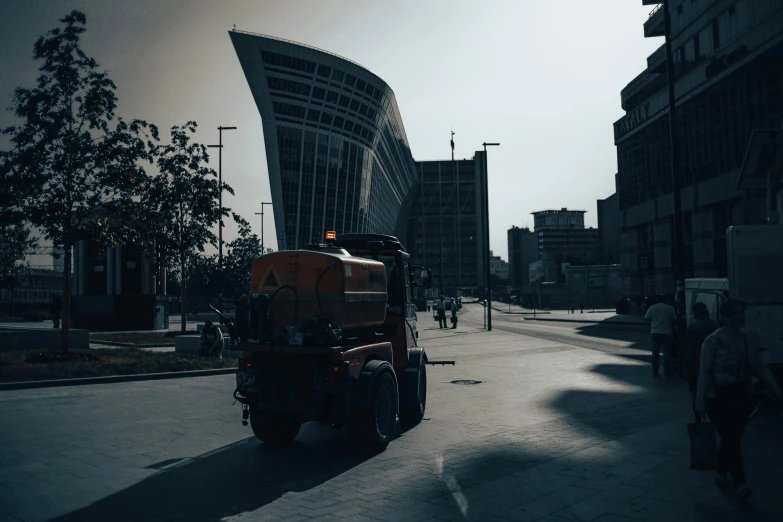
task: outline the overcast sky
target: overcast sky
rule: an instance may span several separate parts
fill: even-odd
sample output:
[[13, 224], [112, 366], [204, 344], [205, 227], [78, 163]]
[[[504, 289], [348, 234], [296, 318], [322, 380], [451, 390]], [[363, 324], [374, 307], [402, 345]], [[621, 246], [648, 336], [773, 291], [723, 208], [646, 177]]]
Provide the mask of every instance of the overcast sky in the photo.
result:
[[[612, 123], [624, 114], [620, 106], [620, 90], [646, 67], [646, 59], [663, 41], [643, 38], [643, 24], [651, 8], [637, 0], [506, 0], [396, 0], [392, 1], [348, 0], [132, 0], [4, 0], [0, 29], [0, 103], [7, 107], [14, 86], [31, 86], [37, 71], [31, 56], [33, 42], [73, 8], [84, 11], [89, 19], [83, 47], [110, 73], [118, 87], [119, 114], [127, 118], [143, 118], [165, 129], [191, 119], [199, 123], [198, 141], [217, 144], [217, 125], [239, 127], [224, 134], [223, 175], [238, 195], [224, 197], [225, 204], [235, 209], [259, 231], [259, 202], [270, 200], [261, 121], [227, 32], [233, 28], [277, 36], [325, 49], [360, 63], [385, 80], [395, 92], [415, 160], [448, 159], [450, 131], [454, 129], [457, 158], [470, 158], [485, 140], [502, 143], [489, 152], [491, 248], [507, 260], [506, 230], [513, 225], [532, 227], [532, 211], [565, 207], [586, 210], [586, 225], [596, 226], [596, 201], [613, 194], [616, 159]], [[264, 227], [266, 243], [275, 246], [274, 223], [270, 213]], [[225, 228], [224, 241], [234, 237], [235, 228], [230, 224]], [[3, 111], [0, 122], [5, 126], [9, 115]]]

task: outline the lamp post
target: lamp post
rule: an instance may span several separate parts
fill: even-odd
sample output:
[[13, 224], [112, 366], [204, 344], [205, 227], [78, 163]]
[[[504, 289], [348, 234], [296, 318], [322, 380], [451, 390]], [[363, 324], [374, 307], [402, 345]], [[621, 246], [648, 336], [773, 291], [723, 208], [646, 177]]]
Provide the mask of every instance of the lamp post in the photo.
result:
[[684, 346], [686, 304], [685, 303], [685, 274], [684, 243], [681, 204], [681, 194], [679, 164], [679, 145], [676, 133], [676, 103], [674, 87], [674, 81], [675, 69], [672, 56], [672, 34], [670, 14], [671, 2], [665, 2], [663, 6], [664, 12], [665, 43], [668, 91], [671, 172], [673, 185], [673, 206], [675, 251], [676, 289], [677, 304], [676, 308], [678, 347]]
[[264, 206], [273, 204], [270, 202], [261, 202], [262, 209], [260, 213], [254, 213], [261, 216], [261, 247], [262, 255], [266, 254], [265, 253], [264, 244]]
[[484, 142], [483, 145], [485, 154], [483, 163], [484, 199], [485, 236], [486, 246], [486, 250], [485, 254], [486, 258], [487, 304], [486, 308], [487, 318], [487, 331], [492, 331], [491, 310], [492, 291], [491, 286], [491, 272], [490, 263], [491, 259], [490, 252], [490, 237], [489, 218], [488, 197], [487, 146], [499, 146], [499, 143], [490, 143]]
[[218, 126], [219, 134], [219, 145], [207, 145], [211, 148], [219, 148], [219, 187], [220, 185], [219, 200], [220, 215], [219, 222], [219, 265], [222, 265], [223, 241], [222, 236], [223, 223], [222, 214], [223, 207], [222, 204], [222, 195], [223, 191], [222, 180], [222, 130], [235, 130], [238, 128], [234, 126]]

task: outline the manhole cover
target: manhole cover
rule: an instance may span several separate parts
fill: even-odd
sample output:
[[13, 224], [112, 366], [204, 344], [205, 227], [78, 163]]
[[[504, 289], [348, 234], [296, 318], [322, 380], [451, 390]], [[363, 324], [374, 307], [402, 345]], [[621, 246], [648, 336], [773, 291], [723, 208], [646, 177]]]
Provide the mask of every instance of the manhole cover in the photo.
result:
[[449, 381], [444, 381], [447, 383], [465, 385], [474, 385], [482, 383], [482, 381], [476, 380], [453, 380]]

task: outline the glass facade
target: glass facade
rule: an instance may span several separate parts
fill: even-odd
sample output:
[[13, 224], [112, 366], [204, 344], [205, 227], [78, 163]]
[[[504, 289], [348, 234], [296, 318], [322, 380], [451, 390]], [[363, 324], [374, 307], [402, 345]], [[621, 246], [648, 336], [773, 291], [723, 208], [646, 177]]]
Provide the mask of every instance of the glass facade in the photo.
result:
[[307, 46], [260, 35], [231, 31], [230, 36], [261, 114], [279, 249], [294, 249], [323, 239], [326, 230], [334, 230], [338, 233], [381, 233], [399, 236], [404, 245], [407, 229], [407, 210], [411, 205], [417, 174], [393, 92], [381, 79], [351, 61]]

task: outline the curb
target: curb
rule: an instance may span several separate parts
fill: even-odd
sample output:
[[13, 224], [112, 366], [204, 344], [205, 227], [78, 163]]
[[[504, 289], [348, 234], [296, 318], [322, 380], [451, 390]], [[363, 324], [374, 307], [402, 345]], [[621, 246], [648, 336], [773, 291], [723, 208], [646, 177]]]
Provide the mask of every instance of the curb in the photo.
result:
[[67, 379], [12, 382], [0, 383], [0, 391], [41, 388], [84, 385], [103, 384], [168, 379], [192, 377], [200, 377], [233, 374], [237, 372], [237, 368], [218, 368], [220, 369], [196, 370], [176, 372], [170, 372], [94, 377]]
[[606, 326], [620, 325], [623, 326], [648, 326], [647, 323], [642, 323], [623, 321], [604, 322], [602, 321], [574, 320], [550, 318], [537, 318], [525, 317], [524, 320], [539, 321], [561, 322], [566, 323], [586, 324]]
[[111, 346], [133, 348], [149, 348], [170, 347], [174, 347], [176, 344], [167, 344], [153, 343], [147, 344], [129, 343], [112, 341], [94, 340], [89, 340], [90, 344], [95, 344]]

